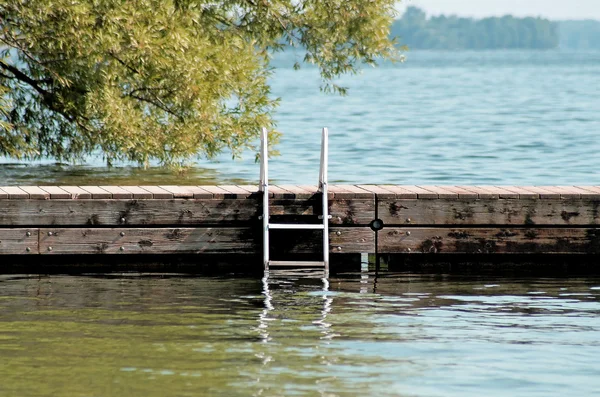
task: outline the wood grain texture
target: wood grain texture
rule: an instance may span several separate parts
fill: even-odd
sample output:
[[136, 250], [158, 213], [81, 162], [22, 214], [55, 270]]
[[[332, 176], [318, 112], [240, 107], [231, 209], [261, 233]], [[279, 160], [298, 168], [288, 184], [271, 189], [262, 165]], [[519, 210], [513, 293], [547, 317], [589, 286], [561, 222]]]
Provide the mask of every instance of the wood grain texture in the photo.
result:
[[420, 253], [431, 254], [440, 253], [485, 254], [498, 253], [533, 254], [539, 253], [582, 254], [600, 254], [600, 229], [590, 228], [467, 228], [387, 228], [379, 232], [378, 241], [378, 249], [380, 253]]
[[595, 225], [600, 223], [600, 201], [588, 200], [564, 200], [560, 199], [550, 200], [516, 200], [512, 199], [482, 200], [401, 200], [387, 199], [378, 201], [378, 216], [387, 225], [494, 225]]
[[39, 252], [38, 247], [38, 229], [34, 228], [29, 229], [15, 228], [14, 229], [8, 228], [0, 228], [0, 255], [19, 254], [36, 254]]
[[[229, 253], [242, 254], [257, 254], [261, 252], [260, 230], [248, 228], [43, 228], [39, 230], [40, 253], [53, 255], [62, 254], [198, 254], [202, 253], [223, 254]], [[374, 233], [368, 228], [339, 229], [334, 228], [330, 229], [330, 251], [337, 253], [349, 253], [374, 252]], [[294, 231], [286, 233], [284, 243], [277, 243], [278, 235], [273, 240], [273, 249], [279, 253], [315, 253], [322, 243], [321, 235], [317, 232]]]
[[[257, 222], [262, 209], [259, 196], [246, 199], [216, 199], [204, 200], [188, 199], [100, 200], [3, 200], [0, 215], [0, 225], [8, 226], [49, 225], [79, 226], [92, 225], [114, 226], [123, 225], [188, 225], [211, 224], [235, 225]], [[331, 224], [350, 225], [368, 224], [374, 217], [375, 210], [374, 199], [349, 199], [330, 201]], [[314, 198], [303, 200], [279, 199], [271, 199], [270, 206], [271, 215], [299, 216], [304, 215], [321, 215], [321, 199], [316, 195]]]

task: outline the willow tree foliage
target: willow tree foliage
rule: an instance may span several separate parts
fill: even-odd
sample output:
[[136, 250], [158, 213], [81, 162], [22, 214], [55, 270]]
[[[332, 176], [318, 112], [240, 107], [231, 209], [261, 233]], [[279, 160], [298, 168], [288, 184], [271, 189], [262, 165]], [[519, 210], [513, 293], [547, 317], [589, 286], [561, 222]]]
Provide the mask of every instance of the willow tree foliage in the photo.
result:
[[398, 56], [388, 36], [394, 12], [394, 0], [51, 0], [0, 0], [0, 154], [18, 158], [52, 157], [63, 161], [76, 161], [89, 153], [101, 151], [109, 163], [119, 160], [147, 163], [154, 159], [164, 164], [176, 164], [199, 155], [212, 156], [227, 148], [235, 155], [253, 145], [261, 127], [274, 128], [272, 114], [278, 102], [269, 95], [269, 54], [292, 45], [304, 51], [304, 61], [319, 66], [324, 90], [344, 91], [332, 83], [338, 75], [355, 72], [363, 65]]

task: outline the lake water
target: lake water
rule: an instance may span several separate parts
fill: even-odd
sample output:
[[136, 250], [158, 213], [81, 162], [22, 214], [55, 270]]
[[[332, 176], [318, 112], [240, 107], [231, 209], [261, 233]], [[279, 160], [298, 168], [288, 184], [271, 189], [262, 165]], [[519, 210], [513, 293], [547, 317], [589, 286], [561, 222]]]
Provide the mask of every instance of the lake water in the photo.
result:
[[[339, 83], [350, 88], [347, 98], [320, 93], [318, 71], [310, 67], [295, 72], [290, 66], [295, 55], [291, 53], [281, 55], [274, 63], [278, 68], [272, 82], [274, 95], [282, 99], [276, 118], [284, 135], [278, 148], [282, 155], [272, 160], [271, 175], [275, 183], [317, 184], [321, 129], [324, 125], [330, 128], [330, 181], [353, 183], [446, 184], [512, 184], [541, 185], [600, 184], [600, 93], [600, 52], [542, 52], [496, 51], [492, 52], [409, 52], [406, 63], [366, 69], [361, 75], [344, 77]], [[190, 184], [238, 182], [257, 183], [259, 172], [253, 153], [246, 153], [242, 161], [232, 161], [227, 153], [213, 161], [201, 161], [185, 176], [176, 176], [158, 169], [145, 170], [118, 168], [108, 172], [97, 159], [84, 166], [72, 167], [47, 164], [33, 167], [14, 163], [0, 166], [0, 176], [8, 183], [115, 183], [124, 184], [173, 183]]]
[[[559, 278], [396, 274], [365, 273], [333, 275], [330, 279], [283, 277], [170, 277], [0, 276], [0, 396], [196, 396], [200, 395], [257, 396], [583, 396], [600, 395], [600, 277]], [[279, 156], [271, 161], [273, 182], [306, 184], [317, 183], [320, 127], [330, 127], [330, 180], [337, 182], [423, 184], [600, 184], [600, 53], [500, 52], [410, 52], [407, 63], [366, 70], [362, 75], [341, 79], [351, 89], [348, 97], [319, 94], [317, 71], [310, 68], [295, 72], [288, 67], [290, 54], [279, 60], [272, 91], [283, 100], [276, 116], [283, 134]], [[30, 165], [7, 160], [0, 167], [1, 184], [154, 184], [257, 183], [259, 169], [248, 152], [244, 160], [232, 162], [225, 154], [216, 161], [203, 161], [182, 177], [154, 167], [147, 171], [121, 166], [108, 171], [95, 159], [82, 166], [55, 165], [48, 161]]]
[[46, 277], [2, 276], [0, 285], [0, 396], [197, 396], [201, 395], [252, 396], [587, 396], [600, 395], [600, 278], [511, 278], [388, 274], [375, 280], [373, 273], [337, 275], [327, 282], [320, 279], [200, 278], [179, 277], [163, 278], [50, 276]]

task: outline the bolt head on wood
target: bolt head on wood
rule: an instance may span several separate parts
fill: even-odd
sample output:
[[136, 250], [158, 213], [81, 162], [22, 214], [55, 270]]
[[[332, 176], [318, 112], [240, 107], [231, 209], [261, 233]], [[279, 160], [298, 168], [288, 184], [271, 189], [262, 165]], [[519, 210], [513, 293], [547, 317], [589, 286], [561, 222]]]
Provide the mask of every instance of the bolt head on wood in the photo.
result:
[[48, 232], [48, 236], [52, 236], [54, 234], [52, 232]]
[[341, 234], [341, 231], [336, 231], [336, 235], [339, 236], [341, 236], [342, 232]]
[[29, 252], [31, 251], [31, 248], [30, 247], [26, 247], [26, 251]]
[[337, 250], [338, 251], [342, 251], [342, 247], [339, 247], [338, 245]]
[[125, 233], [124, 232], [120, 232], [120, 236], [123, 236], [121, 237], [125, 236]]
[[53, 249], [50, 245], [47, 250], [49, 251], [53, 251]]
[[124, 251], [126, 249], [122, 246], [118, 249], [120, 249], [120, 251]]
[[411, 218], [407, 218], [406, 221], [407, 223], [411, 223]]
[[410, 230], [409, 232], [408, 230], [406, 233], [407, 236], [410, 236], [411, 234]]
[[121, 223], [125, 223], [126, 219], [125, 218], [121, 218], [120, 221]]
[[26, 232], [26, 236], [29, 237], [31, 236], [31, 232], [27, 231], [29, 232]]
[[409, 249], [408, 247], [406, 251], [410, 253], [411, 251], [410, 247]]

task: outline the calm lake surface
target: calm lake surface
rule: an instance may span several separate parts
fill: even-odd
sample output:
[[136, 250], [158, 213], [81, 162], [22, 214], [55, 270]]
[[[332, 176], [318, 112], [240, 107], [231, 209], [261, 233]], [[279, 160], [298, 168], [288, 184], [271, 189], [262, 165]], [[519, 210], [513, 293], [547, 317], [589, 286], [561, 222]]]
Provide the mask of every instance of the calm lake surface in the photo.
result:
[[[330, 181], [353, 183], [444, 184], [514, 184], [537, 185], [600, 184], [600, 93], [600, 52], [530, 52], [508, 51], [482, 52], [409, 52], [406, 63], [366, 69], [361, 75], [344, 77], [339, 83], [350, 88], [348, 97], [320, 94], [318, 71], [309, 67], [296, 72], [290, 67], [296, 54], [288, 53], [279, 56], [273, 64], [278, 67], [272, 81], [273, 95], [281, 98], [281, 105], [276, 115], [283, 138], [278, 148], [282, 156], [272, 159], [271, 176], [277, 183], [317, 184], [321, 127], [330, 128]], [[232, 182], [257, 183], [259, 172], [253, 153], [246, 153], [242, 161], [232, 161], [227, 153], [215, 161], [200, 161], [187, 175], [178, 176], [156, 169], [145, 171], [128, 168], [117, 168], [107, 173], [100, 159], [91, 159], [88, 165], [75, 167], [53, 165], [49, 162], [34, 167], [16, 163], [0, 165], [0, 175], [5, 183], [134, 184], [167, 183], [191, 184]]]
[[320, 279], [194, 278], [105, 278], [58, 276], [40, 277], [2, 276], [0, 282], [0, 396], [181, 396], [216, 395], [265, 396], [591, 396], [600, 394], [600, 278], [531, 278], [465, 277], [388, 274], [375, 280], [372, 273], [335, 276], [327, 283]]

